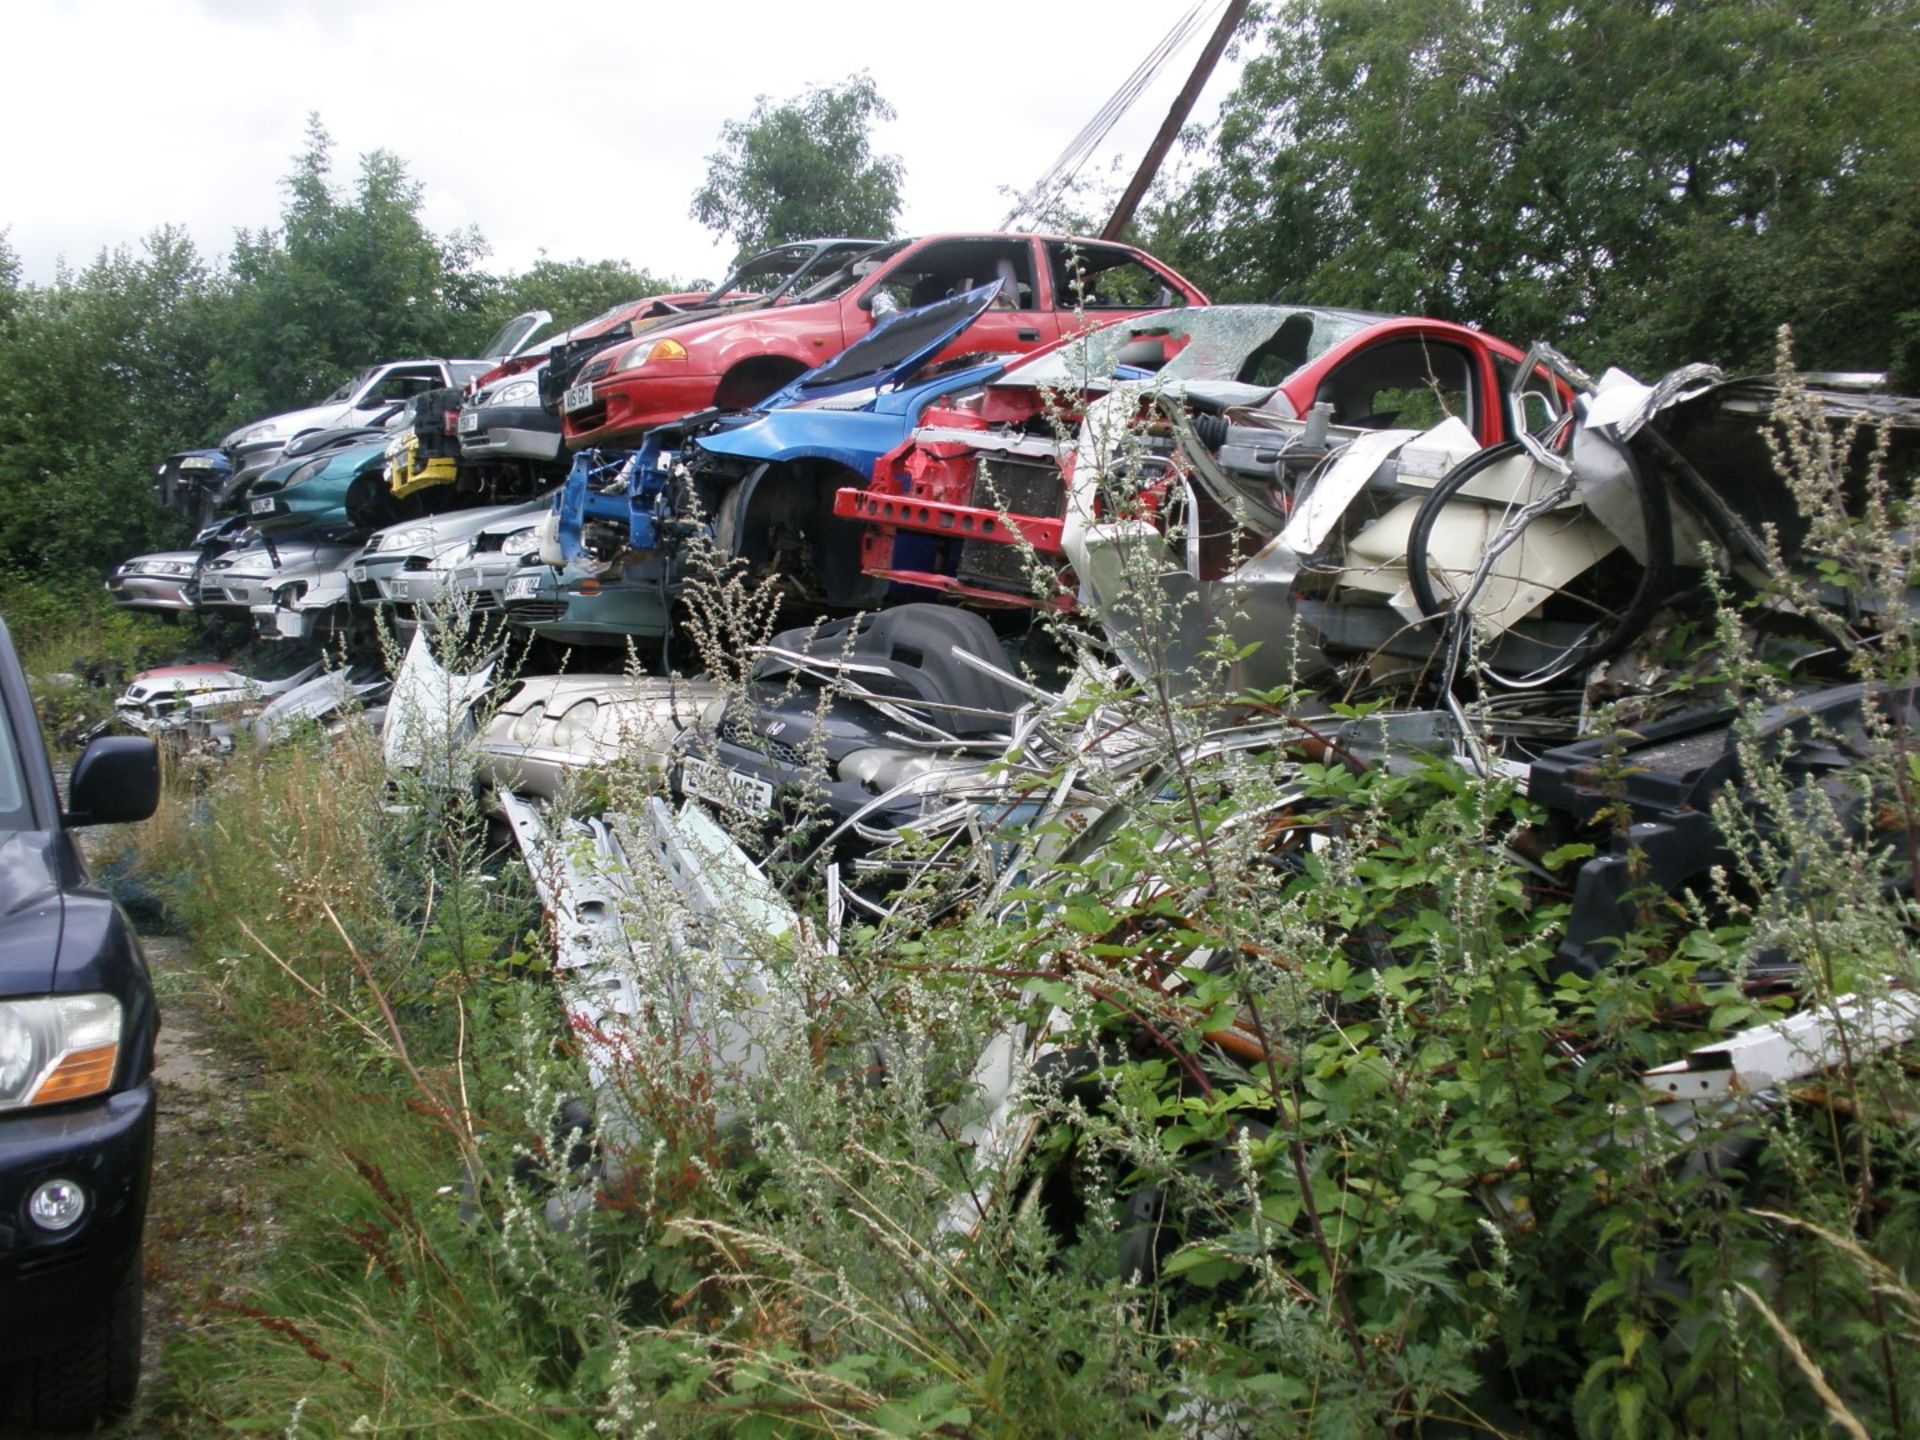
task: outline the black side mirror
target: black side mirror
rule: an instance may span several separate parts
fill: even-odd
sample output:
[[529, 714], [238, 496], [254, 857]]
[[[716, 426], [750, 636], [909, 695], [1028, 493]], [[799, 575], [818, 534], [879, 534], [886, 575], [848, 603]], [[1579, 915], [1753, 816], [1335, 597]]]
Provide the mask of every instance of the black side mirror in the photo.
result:
[[96, 739], [87, 746], [72, 769], [69, 785], [69, 801], [64, 821], [69, 827], [142, 821], [153, 815], [158, 805], [160, 784], [158, 756], [154, 742], [143, 737], [107, 736]]

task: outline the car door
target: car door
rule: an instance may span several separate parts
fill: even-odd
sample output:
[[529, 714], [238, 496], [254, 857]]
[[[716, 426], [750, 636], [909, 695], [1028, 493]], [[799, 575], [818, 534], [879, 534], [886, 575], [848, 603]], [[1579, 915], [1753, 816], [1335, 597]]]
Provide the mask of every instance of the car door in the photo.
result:
[[1038, 282], [1033, 241], [1016, 235], [936, 238], [903, 253], [864, 286], [854, 301], [867, 320], [849, 339], [856, 339], [887, 313], [924, 306], [1000, 279], [1003, 292], [986, 312], [934, 357], [934, 361], [984, 351], [1015, 353], [1033, 350], [1056, 339], [1060, 332], [1058, 315], [1045, 308], [1045, 296]]
[[1184, 306], [1196, 299], [1129, 247], [1079, 240], [1048, 240], [1044, 245], [1051, 302], [1065, 333], [1095, 329], [1136, 313]]
[[1507, 430], [1485, 345], [1467, 329], [1411, 321], [1375, 326], [1336, 348], [1285, 384], [1291, 402], [1303, 416], [1314, 403], [1331, 405], [1333, 424], [1364, 429], [1400, 428], [1426, 430], [1451, 415], [1466, 424], [1483, 445], [1499, 442]]

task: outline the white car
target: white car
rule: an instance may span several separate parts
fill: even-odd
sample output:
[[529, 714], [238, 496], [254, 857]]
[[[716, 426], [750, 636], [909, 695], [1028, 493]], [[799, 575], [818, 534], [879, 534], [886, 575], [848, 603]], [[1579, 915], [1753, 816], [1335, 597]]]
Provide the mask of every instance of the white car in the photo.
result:
[[377, 418], [422, 392], [442, 388], [463, 388], [522, 347], [533, 333], [552, 319], [547, 311], [533, 311], [514, 317], [483, 348], [480, 357], [468, 359], [430, 358], [374, 363], [315, 405], [250, 422], [229, 434], [220, 445], [234, 458], [236, 471], [260, 469], [262, 460], [277, 454], [293, 438], [311, 431], [376, 423]]
[[279, 678], [264, 678], [246, 673], [220, 661], [162, 667], [137, 674], [115, 704], [116, 719], [123, 728], [142, 734], [182, 729], [190, 719], [235, 715], [248, 708], [259, 706], [321, 673], [318, 661]]

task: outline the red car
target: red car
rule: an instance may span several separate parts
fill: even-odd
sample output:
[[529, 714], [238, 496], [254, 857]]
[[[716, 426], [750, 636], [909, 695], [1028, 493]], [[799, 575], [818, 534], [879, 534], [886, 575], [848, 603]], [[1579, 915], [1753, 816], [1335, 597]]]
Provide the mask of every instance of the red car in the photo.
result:
[[939, 357], [987, 351], [1018, 353], [1046, 346], [1076, 326], [1076, 310], [1107, 320], [1146, 310], [1207, 303], [1203, 292], [1168, 267], [1136, 248], [1096, 241], [1024, 234], [935, 235], [898, 241], [861, 256], [786, 305], [747, 313], [686, 320], [595, 355], [560, 402], [565, 440], [569, 448], [632, 441], [648, 429], [710, 407], [743, 409], [840, 353], [888, 313], [916, 307], [1000, 278], [1002, 298]]
[[[874, 484], [837, 492], [834, 515], [866, 522], [861, 542], [865, 573], [939, 591], [976, 604], [1033, 604], [1025, 547], [1058, 557], [1066, 501], [1061, 466], [1070, 455], [1077, 414], [1059, 412], [1062, 394], [1093, 398], [1119, 378], [1156, 373], [1164, 382], [1181, 382], [1189, 410], [1243, 408], [1276, 419], [1306, 419], [1318, 404], [1328, 425], [1346, 430], [1430, 427], [1450, 415], [1461, 420], [1484, 447], [1513, 437], [1505, 393], [1525, 354], [1503, 340], [1452, 322], [1311, 307], [1211, 306], [1203, 310], [1134, 317], [1015, 365], [990, 385], [927, 412], [914, 436], [876, 464]], [[1563, 414], [1570, 398], [1543, 372], [1528, 388], [1541, 392], [1541, 417]]]

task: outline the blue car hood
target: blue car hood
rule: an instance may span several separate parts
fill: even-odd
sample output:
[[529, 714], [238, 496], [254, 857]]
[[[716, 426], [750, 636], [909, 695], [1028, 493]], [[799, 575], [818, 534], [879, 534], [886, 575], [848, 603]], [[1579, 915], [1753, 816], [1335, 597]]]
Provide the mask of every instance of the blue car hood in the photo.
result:
[[998, 295], [1002, 283], [998, 281], [883, 319], [871, 332], [835, 357], [762, 400], [754, 409], [761, 413], [807, 401], [815, 401], [856, 390], [882, 387], [909, 375], [974, 323]]

